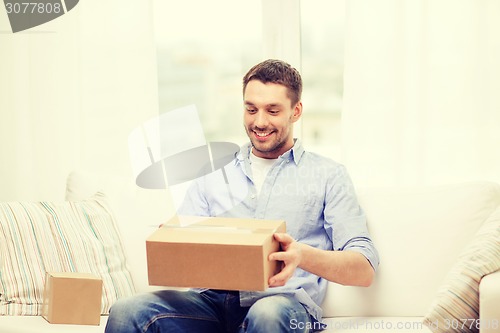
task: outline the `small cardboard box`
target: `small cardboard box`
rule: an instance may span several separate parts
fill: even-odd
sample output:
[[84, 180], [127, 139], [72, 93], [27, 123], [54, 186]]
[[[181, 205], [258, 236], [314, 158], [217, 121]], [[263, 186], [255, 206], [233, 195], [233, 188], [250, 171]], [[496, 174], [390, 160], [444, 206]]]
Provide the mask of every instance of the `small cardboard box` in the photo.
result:
[[47, 272], [46, 277], [44, 295], [44, 302], [42, 310], [42, 315], [49, 323], [56, 324], [100, 325], [100, 320], [102, 289], [102, 279], [91, 274], [68, 272], [63, 273]]
[[259, 291], [268, 289], [268, 280], [280, 270], [282, 263], [268, 260], [269, 254], [280, 249], [279, 243], [273, 237], [274, 232], [286, 232], [285, 221], [212, 217], [207, 218], [180, 216], [181, 224], [191, 223], [186, 226], [165, 225], [154, 232], [146, 241], [149, 284], [159, 286], [208, 288], [213, 289]]

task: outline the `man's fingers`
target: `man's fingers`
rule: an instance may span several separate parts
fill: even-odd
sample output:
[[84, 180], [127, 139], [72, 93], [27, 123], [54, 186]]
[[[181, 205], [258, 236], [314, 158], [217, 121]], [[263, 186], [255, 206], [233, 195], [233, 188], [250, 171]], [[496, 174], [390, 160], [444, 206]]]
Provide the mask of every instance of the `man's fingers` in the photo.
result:
[[300, 261], [300, 248], [297, 247], [294, 238], [289, 235], [285, 233], [275, 233], [274, 238], [280, 243], [282, 251], [272, 253], [267, 257], [271, 261], [279, 261], [283, 263], [283, 267], [280, 272], [269, 279], [269, 284], [271, 287], [284, 286], [294, 273], [297, 266]]
[[281, 286], [285, 285], [293, 273], [293, 268], [292, 270], [290, 266], [285, 266], [280, 273], [277, 274], [270, 278], [269, 283], [270, 287], [274, 287]]
[[283, 243], [289, 244], [295, 240], [289, 235], [285, 233], [276, 233], [275, 232], [274, 237], [278, 242]]
[[287, 252], [281, 251], [279, 252], [275, 252], [270, 254], [269, 256], [269, 260], [272, 261], [285, 261], [289, 259], [289, 255]]

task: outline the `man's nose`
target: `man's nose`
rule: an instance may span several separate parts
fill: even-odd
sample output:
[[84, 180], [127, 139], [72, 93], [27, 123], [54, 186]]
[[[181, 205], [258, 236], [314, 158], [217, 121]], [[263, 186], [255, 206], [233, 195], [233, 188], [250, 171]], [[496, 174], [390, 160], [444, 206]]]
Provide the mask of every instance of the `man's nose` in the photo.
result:
[[268, 119], [267, 114], [263, 111], [258, 111], [255, 115], [254, 122], [254, 126], [258, 127], [259, 128], [266, 128], [268, 124]]

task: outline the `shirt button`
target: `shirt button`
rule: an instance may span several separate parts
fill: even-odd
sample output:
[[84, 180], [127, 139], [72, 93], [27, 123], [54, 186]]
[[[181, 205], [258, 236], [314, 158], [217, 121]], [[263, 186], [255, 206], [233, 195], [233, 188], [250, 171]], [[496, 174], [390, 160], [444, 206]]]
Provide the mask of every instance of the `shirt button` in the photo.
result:
[[255, 197], [255, 194], [253, 194], [249, 197], [251, 197], [251, 199], [255, 199], [256, 195]]

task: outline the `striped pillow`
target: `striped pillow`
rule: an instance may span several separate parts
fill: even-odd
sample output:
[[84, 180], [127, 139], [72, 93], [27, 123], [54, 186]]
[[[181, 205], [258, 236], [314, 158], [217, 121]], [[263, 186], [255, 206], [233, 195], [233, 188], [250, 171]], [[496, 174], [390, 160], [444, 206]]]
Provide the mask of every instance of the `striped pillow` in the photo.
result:
[[18, 202], [0, 203], [0, 315], [41, 315], [45, 272], [72, 272], [91, 273], [101, 277], [103, 281], [102, 314], [107, 314], [111, 305], [119, 298], [134, 294], [134, 288], [131, 275], [127, 268], [124, 254], [116, 223], [103, 194], [98, 193], [89, 200], [73, 202]]
[[440, 289], [436, 298], [424, 319], [424, 324], [434, 332], [479, 332], [480, 322], [476, 319], [479, 319], [479, 282], [486, 275], [500, 270], [500, 207], [495, 212], [485, 221], [471, 242], [460, 255], [458, 261], [450, 272], [445, 283]]

